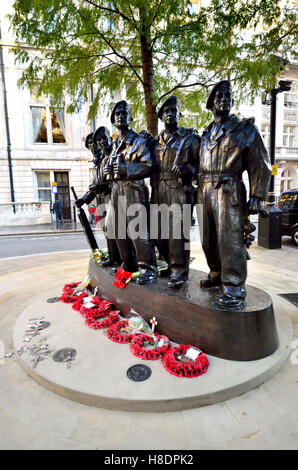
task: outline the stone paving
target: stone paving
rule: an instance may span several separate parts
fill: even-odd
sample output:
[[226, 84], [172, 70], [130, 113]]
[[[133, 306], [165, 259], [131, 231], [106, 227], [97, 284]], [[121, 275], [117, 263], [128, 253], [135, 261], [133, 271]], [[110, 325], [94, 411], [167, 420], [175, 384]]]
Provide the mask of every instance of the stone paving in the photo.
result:
[[[83, 450], [102, 449], [106, 450], [121, 449], [127, 450], [150, 449], [160, 450], [185, 449], [298, 449], [298, 443], [298, 351], [293, 350], [288, 361], [273, 378], [250, 392], [222, 403], [185, 411], [154, 413], [114, 411], [87, 406], [66, 399], [49, 391], [38, 384], [24, 372], [15, 356], [0, 361], [0, 449], [78, 449]], [[0, 261], [1, 276], [0, 293], [1, 310], [0, 317], [0, 337], [1, 357], [12, 350], [12, 338], [15, 321], [36, 295], [49, 288], [56, 289], [58, 296], [65, 282], [81, 280], [86, 274], [89, 260], [86, 252], [60, 253], [58, 260], [56, 255], [44, 255]], [[298, 249], [288, 244], [280, 250], [266, 250], [256, 246], [251, 247], [252, 259], [249, 263], [248, 283], [265, 290], [272, 296], [275, 310], [281, 315], [290, 315], [293, 324], [294, 338], [298, 342], [298, 309], [277, 294], [298, 292], [297, 277]], [[199, 243], [192, 243], [192, 255], [196, 257], [191, 267], [207, 272], [207, 267]]]

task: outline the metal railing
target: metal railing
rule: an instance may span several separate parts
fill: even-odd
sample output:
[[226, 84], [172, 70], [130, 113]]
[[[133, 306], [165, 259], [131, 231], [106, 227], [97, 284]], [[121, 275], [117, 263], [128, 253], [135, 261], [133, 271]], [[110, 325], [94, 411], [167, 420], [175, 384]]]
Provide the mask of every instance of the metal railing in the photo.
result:
[[286, 155], [290, 156], [294, 155], [298, 157], [298, 148], [296, 147], [276, 147], [276, 153], [280, 156], [286, 156]]
[[0, 203], [0, 215], [19, 215], [26, 216], [26, 215], [30, 216], [48, 214], [50, 213], [50, 202], [8, 202], [4, 203]]

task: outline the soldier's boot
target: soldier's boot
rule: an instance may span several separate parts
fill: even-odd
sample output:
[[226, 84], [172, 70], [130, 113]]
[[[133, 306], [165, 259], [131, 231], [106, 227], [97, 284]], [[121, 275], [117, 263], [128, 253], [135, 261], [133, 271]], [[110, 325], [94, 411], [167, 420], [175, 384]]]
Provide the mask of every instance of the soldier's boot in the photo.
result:
[[168, 287], [172, 289], [179, 289], [183, 287], [186, 283], [188, 279], [188, 273], [184, 271], [184, 272], [181, 273], [174, 271], [173, 270], [170, 276], [170, 279], [168, 283]]
[[200, 287], [203, 288], [209, 288], [221, 286], [221, 279], [220, 272], [212, 272], [212, 271], [208, 274], [207, 278], [200, 281]]
[[224, 307], [229, 307], [238, 306], [242, 305], [246, 295], [246, 290], [244, 286], [223, 286], [223, 294], [219, 299], [219, 305], [223, 306]]
[[155, 282], [157, 277], [158, 272], [156, 267], [152, 266], [147, 266], [139, 269], [140, 273], [140, 275], [137, 279], [136, 282], [140, 285], [142, 285], [150, 283]]
[[105, 267], [116, 267], [121, 265], [121, 260], [115, 261], [114, 261], [109, 258], [109, 259], [106, 260], [101, 263], [102, 266]]

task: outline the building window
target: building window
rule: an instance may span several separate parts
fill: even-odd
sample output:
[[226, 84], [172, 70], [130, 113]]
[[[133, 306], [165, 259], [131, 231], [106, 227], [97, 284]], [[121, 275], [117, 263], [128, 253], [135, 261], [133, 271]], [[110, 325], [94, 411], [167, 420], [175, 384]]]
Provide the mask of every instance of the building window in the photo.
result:
[[281, 175], [281, 193], [295, 188], [295, 169], [291, 168], [287, 168], [285, 169], [284, 169]]
[[288, 91], [284, 93], [284, 105], [288, 107], [294, 107], [296, 103], [296, 83], [294, 83], [292, 82], [291, 86], [291, 90]]
[[270, 126], [267, 124], [262, 124], [261, 127], [261, 134], [264, 141], [264, 143], [267, 148], [269, 148], [270, 140]]
[[53, 143], [66, 143], [65, 136], [65, 126], [64, 113], [64, 109], [60, 108], [50, 108], [51, 118], [51, 131]]
[[53, 101], [51, 97], [43, 96], [45, 95], [38, 96], [38, 88], [34, 87], [31, 91], [31, 102], [30, 106], [32, 119], [33, 133], [33, 143], [66, 144], [65, 134], [65, 130], [64, 107], [53, 106]]
[[50, 172], [36, 172], [36, 183], [37, 187], [38, 199], [40, 201], [51, 201], [51, 187]]
[[289, 126], [285, 125], [284, 127], [283, 125], [283, 146], [286, 147], [294, 147], [295, 128], [294, 126]]

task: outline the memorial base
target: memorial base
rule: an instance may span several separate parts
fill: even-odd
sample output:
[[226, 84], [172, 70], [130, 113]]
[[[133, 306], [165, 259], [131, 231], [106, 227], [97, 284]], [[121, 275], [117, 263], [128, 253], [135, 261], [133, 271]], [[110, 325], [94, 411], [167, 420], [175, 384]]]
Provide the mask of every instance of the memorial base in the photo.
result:
[[191, 269], [188, 283], [185, 288], [177, 291], [167, 288], [168, 278], [158, 278], [157, 282], [140, 287], [136, 282], [131, 282], [123, 289], [115, 288], [114, 283], [115, 277], [110, 268], [104, 268], [90, 260], [88, 273], [91, 277], [91, 287], [97, 289], [97, 295], [112, 302], [121, 312], [124, 317], [129, 315], [132, 308], [150, 324], [150, 319], [156, 317], [158, 324], [157, 328], [159, 333], [167, 335], [172, 341], [179, 343], [190, 344], [215, 357], [236, 361], [252, 361], [270, 356], [278, 347], [279, 342], [271, 297], [262, 290], [248, 285], [246, 298], [243, 306], [234, 308], [223, 308], [218, 305], [218, 300], [221, 294], [220, 288], [200, 289], [200, 280], [206, 277], [206, 273]]
[[[162, 412], [195, 408], [225, 401], [249, 391], [270, 379], [286, 362], [291, 352], [292, 328], [290, 316], [277, 316], [277, 324], [279, 336], [279, 347], [272, 355], [260, 360], [245, 362], [226, 360], [208, 355], [209, 367], [207, 373], [195, 378], [175, 377], [165, 370], [161, 360], [153, 361], [143, 361], [132, 354], [128, 344], [117, 344], [108, 339], [106, 331], [89, 329], [84, 323], [84, 318], [78, 312], [73, 310], [71, 304], [58, 303], [48, 303], [48, 299], [60, 296], [63, 284], [60, 289], [52, 288], [32, 297], [30, 304], [19, 317], [14, 328], [14, 346], [17, 358], [28, 375], [40, 384], [53, 392], [71, 400], [90, 406], [125, 411]], [[48, 343], [51, 353], [38, 363], [35, 369], [30, 351], [18, 354], [19, 347], [24, 344], [24, 333], [32, 318], [42, 315], [49, 326], [25, 345], [29, 347], [42, 344], [43, 339]], [[134, 365], [145, 365], [151, 369], [151, 375], [147, 380], [139, 382], [132, 381], [128, 376], [128, 371]], [[66, 362], [56, 362], [54, 358], [58, 352], [65, 349], [75, 349], [76, 353], [69, 369]]]

